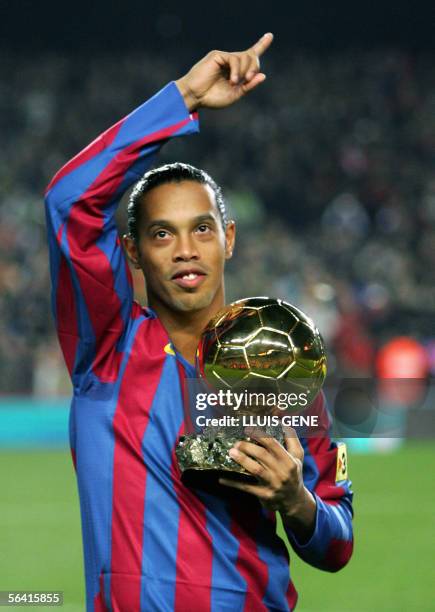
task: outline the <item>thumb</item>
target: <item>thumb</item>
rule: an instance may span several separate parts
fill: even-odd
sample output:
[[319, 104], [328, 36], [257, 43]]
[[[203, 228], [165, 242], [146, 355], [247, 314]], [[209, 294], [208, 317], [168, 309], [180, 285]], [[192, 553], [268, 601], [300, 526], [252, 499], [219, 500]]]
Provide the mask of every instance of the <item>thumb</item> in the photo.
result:
[[242, 90], [244, 94], [249, 93], [247, 92], [251, 91], [266, 80], [266, 75], [263, 73], [258, 73], [248, 82], [243, 84], [242, 86]]
[[302, 463], [304, 458], [304, 450], [301, 444], [297, 434], [294, 428], [288, 426], [284, 426], [283, 430], [285, 438], [285, 445], [286, 449], [293, 457], [298, 458]]

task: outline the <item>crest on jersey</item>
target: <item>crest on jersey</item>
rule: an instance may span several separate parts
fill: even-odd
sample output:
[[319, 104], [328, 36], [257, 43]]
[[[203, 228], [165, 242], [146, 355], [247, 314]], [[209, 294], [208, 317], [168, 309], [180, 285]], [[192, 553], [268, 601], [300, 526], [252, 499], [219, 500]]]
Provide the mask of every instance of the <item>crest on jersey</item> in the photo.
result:
[[336, 483], [348, 479], [348, 468], [347, 451], [346, 444], [342, 443], [339, 443], [337, 449], [337, 455], [336, 478]]
[[170, 355], [175, 356], [175, 353], [171, 343], [167, 343], [169, 344], [165, 345], [164, 350], [165, 353]]

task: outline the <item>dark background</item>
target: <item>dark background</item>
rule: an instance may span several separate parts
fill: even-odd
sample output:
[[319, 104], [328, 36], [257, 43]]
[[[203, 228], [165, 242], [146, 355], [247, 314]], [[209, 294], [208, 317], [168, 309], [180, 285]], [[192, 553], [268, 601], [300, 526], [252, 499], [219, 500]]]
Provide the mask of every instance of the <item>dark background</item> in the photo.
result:
[[10, 0], [1, 2], [0, 27], [0, 45], [3, 50], [23, 53], [30, 50], [62, 50], [76, 53], [112, 49], [128, 50], [162, 46], [162, 51], [194, 47], [197, 53], [226, 45], [236, 48], [242, 44], [247, 44], [264, 31], [273, 31], [276, 35], [275, 55], [283, 47], [302, 48], [314, 50], [335, 50], [358, 46], [365, 47], [395, 45], [414, 51], [434, 48], [435, 11], [430, 2], [345, 2], [275, 1], [191, 2], [127, 0], [123, 2], [82, 1], [70, 2], [35, 2], [30, 0], [14, 2]]

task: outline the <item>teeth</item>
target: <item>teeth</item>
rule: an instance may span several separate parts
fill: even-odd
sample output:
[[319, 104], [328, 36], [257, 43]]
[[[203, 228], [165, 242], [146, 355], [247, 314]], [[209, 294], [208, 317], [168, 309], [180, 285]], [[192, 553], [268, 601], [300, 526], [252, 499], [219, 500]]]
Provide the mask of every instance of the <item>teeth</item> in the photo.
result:
[[183, 279], [192, 280], [196, 278], [197, 276], [197, 274], [193, 273], [189, 273], [191, 274], [185, 275], [182, 277]]

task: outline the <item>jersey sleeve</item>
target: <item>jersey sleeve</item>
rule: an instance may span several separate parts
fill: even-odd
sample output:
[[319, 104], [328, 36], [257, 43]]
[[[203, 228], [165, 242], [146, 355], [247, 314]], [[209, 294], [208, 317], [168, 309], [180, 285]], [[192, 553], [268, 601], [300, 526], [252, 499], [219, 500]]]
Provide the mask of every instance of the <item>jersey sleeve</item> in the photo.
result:
[[61, 347], [75, 389], [90, 371], [102, 382], [114, 382], [122, 354], [124, 333], [132, 316], [133, 294], [132, 279], [118, 235], [114, 215], [122, 195], [151, 165], [160, 147], [171, 138], [199, 131], [197, 113], [190, 114], [176, 85], [173, 81], [135, 110], [106, 131], [58, 171], [48, 186], [45, 197], [52, 286], [52, 306]]
[[332, 441], [328, 434], [329, 426], [329, 419], [323, 394], [320, 394], [315, 403], [314, 411], [320, 415], [319, 423], [323, 423], [323, 435], [301, 439], [305, 454], [303, 467], [304, 483], [314, 496], [317, 506], [314, 532], [308, 542], [300, 543], [288, 526], [285, 529], [290, 542], [297, 555], [311, 565], [325, 571], [336, 572], [346, 565], [352, 555], [353, 547], [353, 528], [352, 523], [353, 515], [351, 483], [347, 477], [347, 459], [345, 446]]

